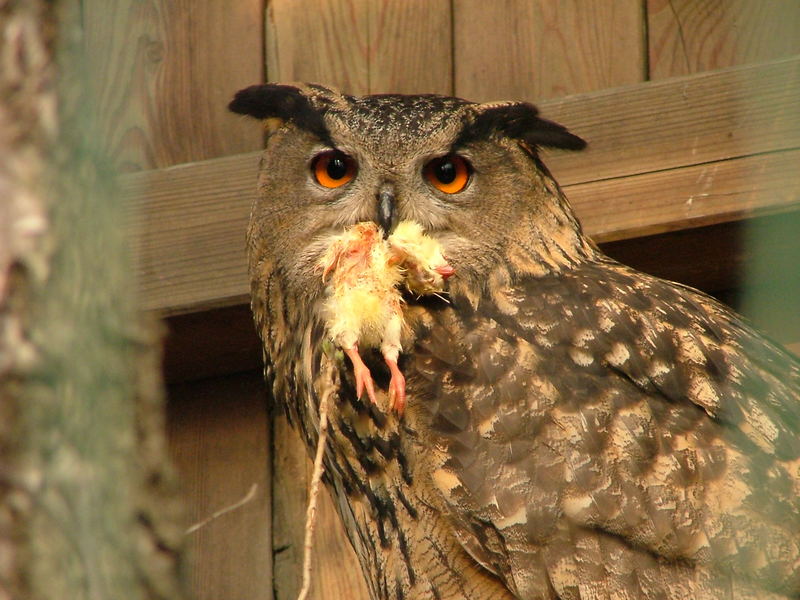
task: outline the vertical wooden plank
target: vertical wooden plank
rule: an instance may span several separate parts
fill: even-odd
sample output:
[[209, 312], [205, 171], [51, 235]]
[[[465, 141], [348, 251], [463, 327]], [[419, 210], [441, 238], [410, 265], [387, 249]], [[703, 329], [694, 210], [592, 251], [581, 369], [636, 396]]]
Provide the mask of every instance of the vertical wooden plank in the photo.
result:
[[[267, 78], [271, 81], [308, 81], [334, 86], [347, 93], [362, 94], [369, 92], [369, 71], [368, 0], [322, 0], [311, 5], [293, 0], [267, 0], [266, 39]], [[311, 463], [305, 446], [283, 418], [278, 418], [273, 424], [273, 501], [272, 514], [274, 558], [274, 585], [276, 600], [295, 598], [300, 588], [302, 574], [304, 525], [311, 469]], [[322, 492], [318, 506], [312, 569], [313, 583], [311, 597], [351, 598], [355, 600], [367, 599], [360, 568], [327, 492]]]
[[450, 0], [406, 0], [402, 2], [371, 2], [367, 0], [323, 0], [310, 5], [290, 0], [269, 0], [267, 4], [266, 35], [268, 80], [273, 81], [312, 81], [335, 86], [345, 92], [354, 94], [391, 92], [408, 93], [452, 93], [452, 66], [451, 9]]
[[539, 74], [536, 59], [537, 31], [537, 3], [523, 0], [502, 0], [495, 2], [484, 2], [480, 0], [454, 0], [454, 86], [456, 95], [475, 101], [540, 98], [544, 97], [545, 82]]
[[368, 64], [370, 93], [437, 93], [448, 95], [453, 94], [452, 64], [451, 0], [404, 0], [400, 2], [390, 2], [370, 3], [368, 17], [369, 45]]
[[[304, 527], [308, 497], [307, 489], [312, 477], [313, 465], [304, 444], [297, 433], [290, 427], [284, 416], [279, 416], [273, 422], [274, 455], [273, 470], [273, 529], [275, 600], [289, 600], [297, 597], [302, 579], [301, 566], [303, 561]], [[368, 600], [369, 596], [355, 552], [347, 539], [327, 489], [319, 494], [316, 529], [313, 542], [311, 598], [345, 598], [349, 600]]]
[[296, 81], [314, 82], [334, 86], [347, 93], [360, 94], [369, 92], [368, 55], [368, 0], [320, 0], [312, 3], [293, 0], [268, 0], [266, 21], [267, 77], [269, 81], [291, 82]]
[[158, 5], [152, 2], [136, 2], [132, 0], [87, 0], [83, 5], [84, 27], [91, 81], [94, 87], [92, 95], [97, 105], [96, 111], [98, 128], [103, 132], [103, 149], [118, 171], [126, 172], [156, 167], [157, 136], [151, 115], [155, 110], [155, 90], [156, 74], [163, 60], [163, 42], [165, 37]]
[[272, 572], [270, 462], [264, 386], [259, 371], [171, 386], [170, 390], [168, 428], [170, 448], [181, 477], [191, 523], [200, 523], [218, 511], [230, 507], [245, 498], [254, 484], [258, 487], [252, 500], [209, 522], [189, 535], [190, 550], [194, 558], [190, 578], [195, 597], [201, 600], [272, 600]]
[[128, 172], [211, 158], [258, 149], [263, 143], [258, 129], [227, 112], [226, 105], [236, 90], [263, 80], [263, 0], [244, 0], [234, 3], [224, 3], [211, 0], [85, 0], [84, 17], [99, 119], [104, 132], [106, 152], [120, 171]]
[[750, 0], [647, 0], [650, 78], [654, 80], [789, 56], [800, 52], [800, 3], [795, 0], [779, 0], [768, 2], [754, 2]]
[[[268, 0], [266, 19], [266, 44], [267, 80], [280, 82], [307, 81], [334, 86], [347, 93], [364, 94], [370, 92], [370, 0], [321, 0], [312, 4], [290, 0]], [[281, 416], [273, 424], [273, 507], [274, 587], [277, 600], [295, 598], [300, 588], [302, 573], [304, 527], [311, 467], [307, 449]], [[318, 509], [312, 568], [312, 597], [346, 598], [360, 600], [368, 598], [357, 559], [344, 534], [328, 493], [322, 492]], [[393, 73], [390, 77], [392, 84], [406, 76]], [[388, 41], [386, 45], [398, 52], [403, 52]], [[376, 63], [385, 64], [381, 59], [374, 59]]]
[[159, 109], [156, 115], [156, 125], [162, 141], [157, 159], [159, 166], [207, 159], [255, 150], [263, 147], [259, 129], [227, 111], [227, 105], [235, 92], [246, 86], [262, 82], [264, 78], [263, 45], [263, 0], [248, 0], [233, 2], [219, 2], [215, 0], [162, 0], [166, 33], [163, 68], [159, 72], [156, 89]]
[[543, 0], [505, 0], [494, 2], [479, 0], [454, 0], [455, 91], [457, 95], [473, 100], [520, 99], [543, 99], [638, 82], [644, 79], [644, 20], [641, 2], [637, 0], [573, 0], [558, 2]]

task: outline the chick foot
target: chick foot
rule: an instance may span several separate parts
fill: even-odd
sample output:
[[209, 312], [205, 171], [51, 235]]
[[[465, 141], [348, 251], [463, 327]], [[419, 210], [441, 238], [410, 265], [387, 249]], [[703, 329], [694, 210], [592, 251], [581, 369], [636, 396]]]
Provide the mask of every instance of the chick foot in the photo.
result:
[[352, 362], [356, 387], [357, 396], [360, 400], [365, 389], [369, 398], [373, 404], [377, 403], [373, 380], [369, 369], [361, 359], [357, 344], [349, 348], [344, 348], [345, 352]]
[[389, 358], [384, 358], [391, 374], [391, 378], [389, 386], [389, 395], [390, 405], [399, 415], [403, 414], [406, 404], [405, 378], [398, 366], [396, 361]]

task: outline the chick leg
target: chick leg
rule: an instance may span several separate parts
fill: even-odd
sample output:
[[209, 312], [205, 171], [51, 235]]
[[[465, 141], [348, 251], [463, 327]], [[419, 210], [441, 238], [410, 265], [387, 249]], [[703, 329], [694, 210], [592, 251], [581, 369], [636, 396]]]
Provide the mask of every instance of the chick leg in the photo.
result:
[[397, 362], [401, 348], [400, 340], [403, 323], [400, 302], [395, 302], [394, 310], [386, 325], [381, 351], [385, 361], [390, 371], [391, 377], [389, 388], [389, 396], [390, 406], [401, 416], [406, 405], [405, 379], [398, 367]]
[[391, 407], [401, 416], [404, 411], [406, 403], [405, 383], [405, 379], [397, 364], [396, 360], [387, 357], [383, 357], [391, 373], [391, 378], [389, 386], [389, 395], [391, 403]]
[[357, 397], [361, 398], [363, 391], [366, 389], [368, 397], [373, 403], [377, 404], [373, 381], [369, 369], [362, 360], [359, 353], [357, 344], [355, 344], [348, 348], [343, 348], [345, 352], [352, 362], [356, 385]]

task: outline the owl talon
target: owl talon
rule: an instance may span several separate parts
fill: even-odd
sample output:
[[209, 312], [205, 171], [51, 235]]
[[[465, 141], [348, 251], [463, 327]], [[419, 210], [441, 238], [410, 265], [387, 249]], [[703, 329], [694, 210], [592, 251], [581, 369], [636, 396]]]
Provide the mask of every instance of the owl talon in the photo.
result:
[[405, 377], [399, 369], [395, 360], [388, 359], [384, 359], [391, 373], [391, 378], [389, 386], [389, 397], [391, 409], [395, 410], [398, 415], [402, 415], [406, 406]]

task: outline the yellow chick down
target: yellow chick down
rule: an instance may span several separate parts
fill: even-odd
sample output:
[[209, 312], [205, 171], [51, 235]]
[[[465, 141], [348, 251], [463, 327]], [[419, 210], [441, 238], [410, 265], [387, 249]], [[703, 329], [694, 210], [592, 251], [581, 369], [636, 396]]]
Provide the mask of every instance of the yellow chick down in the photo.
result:
[[445, 280], [454, 273], [454, 269], [448, 264], [437, 241], [424, 233], [421, 225], [412, 221], [401, 221], [387, 240], [392, 254], [398, 261], [404, 273], [404, 282], [408, 290], [417, 295], [437, 294], [443, 291]]

